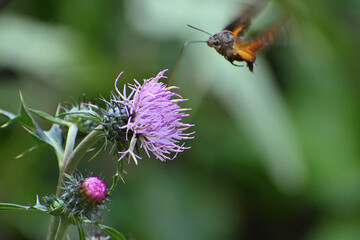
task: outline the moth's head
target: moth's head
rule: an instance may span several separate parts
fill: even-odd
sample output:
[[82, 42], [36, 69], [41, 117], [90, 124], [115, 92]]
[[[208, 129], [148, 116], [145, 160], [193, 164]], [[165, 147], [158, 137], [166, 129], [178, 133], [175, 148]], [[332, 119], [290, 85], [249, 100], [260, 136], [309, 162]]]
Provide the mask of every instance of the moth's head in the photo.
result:
[[225, 30], [208, 37], [210, 38], [206, 41], [208, 46], [215, 48], [217, 50], [221, 48], [222, 46], [227, 45], [231, 45], [234, 43], [235, 39], [235, 38], [232, 32]]

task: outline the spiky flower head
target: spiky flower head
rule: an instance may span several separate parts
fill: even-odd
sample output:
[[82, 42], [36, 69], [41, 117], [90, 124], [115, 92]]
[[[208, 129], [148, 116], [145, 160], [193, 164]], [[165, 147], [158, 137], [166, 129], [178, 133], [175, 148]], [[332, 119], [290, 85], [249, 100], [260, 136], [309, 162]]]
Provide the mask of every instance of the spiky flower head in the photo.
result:
[[[185, 147], [181, 141], [187, 139], [192, 139], [193, 132], [189, 133], [184, 132], [194, 125], [181, 122], [183, 117], [190, 116], [185, 112], [191, 109], [181, 108], [177, 103], [188, 100], [183, 98], [178, 94], [171, 92], [178, 87], [173, 86], [167, 88], [166, 84], [159, 82], [160, 79], [165, 78], [164, 74], [167, 70], [159, 72], [156, 77], [144, 80], [143, 85], [135, 80], [135, 84], [129, 84], [125, 87], [122, 94], [117, 87], [117, 83], [122, 73], [118, 77], [115, 82], [116, 95], [114, 93], [109, 104], [118, 104], [124, 107], [122, 113], [127, 115], [127, 122], [117, 130], [119, 131], [126, 129], [126, 140], [130, 141], [126, 151], [120, 152], [121, 156], [119, 160], [126, 156], [132, 157], [136, 164], [139, 157], [133, 152], [138, 140], [140, 140], [140, 148], [143, 148], [150, 158], [150, 151], [157, 158], [163, 161], [170, 159], [174, 159], [178, 153], [191, 147]], [[129, 95], [126, 94], [127, 86], [131, 91]], [[132, 134], [131, 139], [128, 135]], [[173, 153], [173, 156], [168, 156]]]
[[68, 212], [69, 216], [78, 216], [85, 217], [91, 219], [95, 216], [101, 217], [101, 210], [106, 208], [105, 204], [108, 199], [108, 190], [106, 187], [105, 182], [99, 179], [99, 177], [93, 177], [89, 176], [86, 178], [78, 174], [72, 175], [66, 175], [67, 179], [65, 182], [63, 189], [64, 189], [64, 194], [60, 198], [64, 203], [64, 208], [63, 212]]
[[101, 100], [107, 104], [105, 109], [100, 108], [102, 116], [102, 121], [101, 125], [103, 125], [104, 137], [105, 135], [107, 139], [114, 144], [114, 148], [118, 151], [127, 147], [126, 131], [122, 128], [127, 122], [129, 117], [128, 116], [126, 107], [122, 104], [117, 101], [121, 99], [116, 94], [112, 93], [110, 102], [102, 98]]

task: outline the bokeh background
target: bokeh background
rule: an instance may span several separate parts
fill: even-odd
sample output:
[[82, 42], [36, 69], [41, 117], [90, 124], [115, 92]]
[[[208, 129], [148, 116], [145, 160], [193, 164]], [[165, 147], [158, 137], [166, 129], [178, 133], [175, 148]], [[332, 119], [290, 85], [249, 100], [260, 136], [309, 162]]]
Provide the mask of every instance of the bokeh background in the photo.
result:
[[[292, 13], [291, 23], [272, 46], [258, 56], [254, 72], [233, 66], [205, 44], [194, 44], [186, 47], [173, 81], [174, 85], [180, 86], [179, 93], [189, 100], [181, 106], [193, 108], [187, 122], [195, 123], [196, 138], [186, 143], [193, 148], [179, 155], [176, 160], [164, 163], [144, 156], [139, 166], [127, 165], [126, 184], [121, 184], [112, 196], [111, 211], [104, 214], [104, 222], [134, 239], [162, 240], [207, 239], [272, 239], [341, 240], [360, 239], [360, 35], [360, 1], [313, 0], [279, 1], [270, 2], [261, 14], [254, 20], [250, 34], [265, 29], [284, 14]], [[191, 24], [213, 33], [219, 32], [250, 2], [231, 0], [85, 0], [0, 0], [0, 108], [16, 113], [19, 106], [19, 89], [23, 95], [27, 106], [54, 114], [58, 103], [68, 102], [84, 94], [89, 98], [107, 97], [112, 90], [115, 77], [123, 70], [122, 83], [151, 77], [168, 67], [170, 76], [182, 44], [188, 40], [206, 40], [208, 36], [185, 26]], [[57, 179], [57, 161], [50, 148], [44, 147], [30, 153], [19, 159], [14, 158], [35, 143], [18, 124], [0, 130], [0, 201], [24, 204], [34, 204], [36, 195], [42, 196], [54, 192]], [[0, 212], [0, 239], [44, 239], [50, 218], [45, 214], [30, 212]], [[89, 163], [85, 158], [81, 163], [80, 170], [101, 173], [110, 183], [116, 161], [105, 152]], [[70, 230], [71, 239], [77, 239], [76, 230], [73, 226]], [[40, 122], [45, 130], [50, 126], [46, 123]], [[0, 117], [0, 125], [7, 119]]]

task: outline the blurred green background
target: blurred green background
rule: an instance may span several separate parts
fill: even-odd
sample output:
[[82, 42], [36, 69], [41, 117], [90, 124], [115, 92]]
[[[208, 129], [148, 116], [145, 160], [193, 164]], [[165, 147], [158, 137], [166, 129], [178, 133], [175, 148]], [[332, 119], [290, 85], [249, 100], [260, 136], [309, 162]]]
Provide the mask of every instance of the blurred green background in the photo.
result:
[[[204, 44], [189, 45], [185, 50], [172, 84], [180, 86], [179, 93], [189, 100], [181, 106], [193, 108], [187, 122], [195, 123], [196, 138], [186, 143], [193, 148], [179, 155], [176, 160], [164, 163], [144, 156], [139, 165], [126, 165], [126, 184], [121, 184], [112, 196], [111, 211], [104, 214], [105, 223], [136, 239], [162, 240], [207, 239], [276, 239], [337, 240], [360, 239], [360, 39], [360, 1], [310, 0], [284, 1], [271, 2], [254, 21], [250, 33], [269, 27], [275, 19], [285, 13], [292, 12], [293, 18], [292, 25], [283, 37], [288, 44], [276, 43], [258, 56], [253, 75], [245, 68], [236, 68]], [[15, 0], [0, 0], [0, 108], [17, 113], [20, 89], [28, 106], [54, 114], [58, 103], [69, 102], [85, 93], [88, 98], [108, 97], [118, 72], [124, 71], [121, 82], [150, 78], [168, 67], [170, 76], [182, 44], [188, 40], [207, 40], [207, 35], [188, 28], [185, 24], [191, 24], [213, 33], [220, 31], [246, 6], [244, 1], [186, 0]], [[57, 164], [55, 156], [50, 149], [45, 147], [32, 152], [19, 159], [14, 157], [33, 145], [34, 141], [18, 124], [0, 130], [0, 201], [25, 204], [34, 204], [36, 194], [42, 196], [54, 192], [57, 179]], [[44, 239], [49, 219], [48, 215], [31, 212], [0, 212], [0, 239]], [[101, 173], [110, 183], [115, 163], [109, 154], [104, 153], [92, 162], [82, 161], [79, 169]], [[71, 239], [78, 239], [73, 226], [70, 231]], [[50, 126], [41, 121], [43, 129]], [[0, 125], [7, 119], [0, 117]]]

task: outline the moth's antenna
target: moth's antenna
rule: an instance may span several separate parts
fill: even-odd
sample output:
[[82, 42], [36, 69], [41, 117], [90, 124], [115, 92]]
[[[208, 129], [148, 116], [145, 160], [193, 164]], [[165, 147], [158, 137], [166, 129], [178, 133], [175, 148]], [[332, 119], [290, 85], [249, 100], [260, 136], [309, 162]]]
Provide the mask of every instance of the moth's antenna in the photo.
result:
[[191, 43], [196, 43], [205, 42], [207, 41], [189, 41], [185, 42], [179, 54], [179, 56], [177, 60], [173, 71], [168, 84], [168, 88], [170, 86], [175, 72], [177, 68], [178, 64], [182, 54], [184, 47]]
[[202, 32], [211, 36], [213, 35], [209, 33], [204, 30], [201, 29], [188, 24], [186, 25], [189, 26], [189, 27]]

